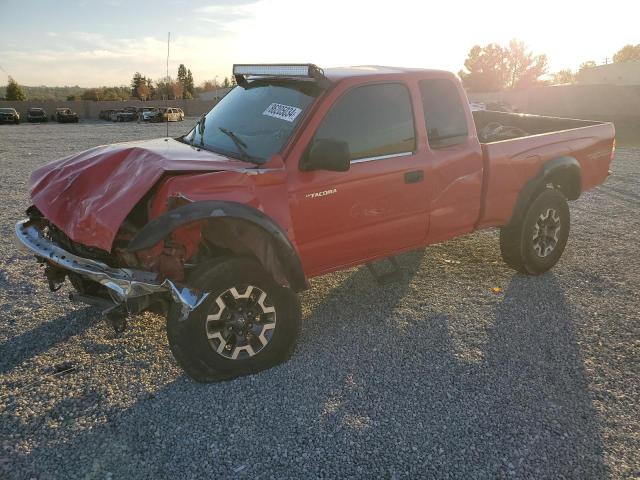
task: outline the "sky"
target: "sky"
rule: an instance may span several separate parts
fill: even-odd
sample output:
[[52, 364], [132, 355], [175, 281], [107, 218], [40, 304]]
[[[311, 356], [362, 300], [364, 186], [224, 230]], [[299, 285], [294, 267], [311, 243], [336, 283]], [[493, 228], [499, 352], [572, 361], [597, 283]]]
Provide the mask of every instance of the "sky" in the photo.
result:
[[129, 84], [134, 71], [155, 79], [166, 75], [167, 32], [171, 32], [169, 71], [174, 77], [181, 62], [191, 69], [196, 83], [230, 75], [233, 63], [314, 63], [321, 67], [371, 64], [460, 70], [471, 46], [494, 42], [505, 45], [513, 38], [523, 40], [534, 54], [547, 53], [551, 72], [566, 68], [576, 69], [583, 61], [592, 60], [602, 63], [624, 45], [640, 43], [640, 0], [539, 0], [523, 2], [518, 0], [363, 1], [335, 0], [310, 1], [298, 0], [158, 0], [150, 1], [101, 0], [0, 0], [0, 85], [11, 75], [22, 85], [79, 85], [83, 87]]

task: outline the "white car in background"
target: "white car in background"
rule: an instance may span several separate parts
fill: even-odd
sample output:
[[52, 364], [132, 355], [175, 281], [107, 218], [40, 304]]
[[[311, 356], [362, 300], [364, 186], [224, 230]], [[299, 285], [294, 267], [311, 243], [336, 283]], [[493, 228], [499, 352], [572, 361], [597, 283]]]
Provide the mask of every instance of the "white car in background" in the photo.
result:
[[140, 117], [143, 121], [154, 122], [175, 122], [184, 120], [184, 113], [182, 109], [174, 107], [161, 107], [157, 108], [151, 108], [147, 111], [140, 112]]
[[141, 107], [138, 111], [138, 116], [139, 120], [146, 121], [148, 121], [157, 116], [160, 114], [160, 109], [156, 107]]
[[184, 112], [179, 108], [171, 107], [173, 108], [168, 108], [164, 109], [163, 114], [163, 121], [184, 121]]

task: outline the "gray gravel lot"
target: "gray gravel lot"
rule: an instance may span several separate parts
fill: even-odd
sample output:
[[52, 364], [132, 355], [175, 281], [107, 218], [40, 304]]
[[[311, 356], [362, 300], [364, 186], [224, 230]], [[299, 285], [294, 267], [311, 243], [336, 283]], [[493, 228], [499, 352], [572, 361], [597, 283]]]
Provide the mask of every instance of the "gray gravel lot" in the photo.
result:
[[[164, 319], [148, 313], [135, 318], [122, 336], [117, 338], [92, 308], [73, 305], [66, 298], [69, 287], [51, 294], [33, 259], [13, 246], [13, 225], [28, 204], [26, 181], [31, 170], [49, 160], [99, 144], [163, 135], [165, 125], [90, 123], [0, 126], [0, 477], [9, 479], [252, 478], [350, 477], [355, 478], [640, 478], [640, 335], [638, 289], [640, 282], [640, 149], [619, 149], [609, 182], [572, 203], [572, 231], [565, 255], [552, 272], [534, 279], [511, 272], [501, 260], [495, 231], [482, 232], [400, 257], [405, 280], [387, 287], [376, 286], [364, 267], [314, 279], [311, 290], [302, 294], [303, 329], [297, 351], [288, 363], [254, 376], [219, 384], [195, 384], [178, 369], [166, 343]], [[193, 122], [171, 125], [172, 136], [184, 132]]]

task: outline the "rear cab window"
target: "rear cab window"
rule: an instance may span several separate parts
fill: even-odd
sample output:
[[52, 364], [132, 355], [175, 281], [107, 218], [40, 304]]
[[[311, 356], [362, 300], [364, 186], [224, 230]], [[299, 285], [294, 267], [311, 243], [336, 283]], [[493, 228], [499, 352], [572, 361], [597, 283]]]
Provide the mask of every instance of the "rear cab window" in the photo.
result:
[[331, 108], [322, 121], [315, 134], [312, 142], [321, 139], [329, 139], [347, 142], [353, 163], [411, 154], [416, 148], [414, 120], [410, 94], [406, 86], [401, 83], [386, 83], [359, 86], [349, 90], [342, 95]]
[[467, 140], [468, 134], [467, 119], [457, 86], [450, 79], [440, 78], [421, 80], [419, 83], [429, 144], [432, 149], [443, 148], [463, 143]]

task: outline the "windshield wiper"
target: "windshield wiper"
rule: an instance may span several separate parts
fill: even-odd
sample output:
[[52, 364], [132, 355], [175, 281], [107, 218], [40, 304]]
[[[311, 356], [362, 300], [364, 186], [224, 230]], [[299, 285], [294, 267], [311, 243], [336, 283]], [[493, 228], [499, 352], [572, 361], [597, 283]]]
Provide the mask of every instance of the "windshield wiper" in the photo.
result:
[[252, 156], [247, 152], [247, 144], [241, 139], [233, 132], [223, 127], [219, 127], [219, 130], [226, 135], [233, 141], [242, 157], [243, 160], [251, 161], [252, 163], [261, 164], [265, 162], [260, 159]]

